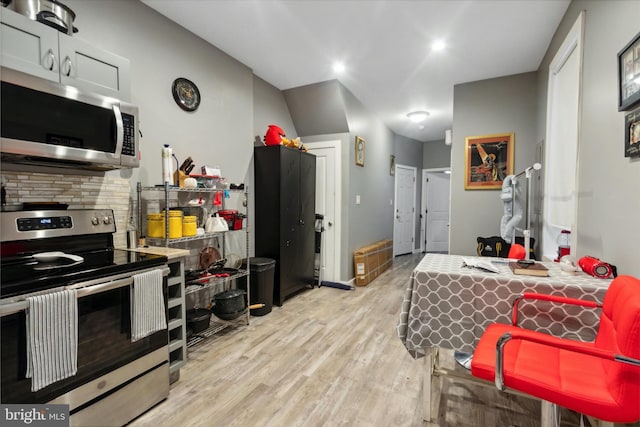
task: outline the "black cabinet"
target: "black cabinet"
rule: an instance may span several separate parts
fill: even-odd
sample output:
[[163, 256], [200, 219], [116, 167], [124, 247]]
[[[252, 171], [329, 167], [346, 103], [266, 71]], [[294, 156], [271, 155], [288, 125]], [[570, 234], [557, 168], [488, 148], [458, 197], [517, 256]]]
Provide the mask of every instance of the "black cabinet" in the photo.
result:
[[274, 282], [274, 303], [281, 306], [284, 299], [314, 283], [315, 195], [316, 159], [314, 155], [283, 146], [267, 146], [254, 148], [255, 188], [255, 252], [257, 257], [275, 258], [276, 264]]

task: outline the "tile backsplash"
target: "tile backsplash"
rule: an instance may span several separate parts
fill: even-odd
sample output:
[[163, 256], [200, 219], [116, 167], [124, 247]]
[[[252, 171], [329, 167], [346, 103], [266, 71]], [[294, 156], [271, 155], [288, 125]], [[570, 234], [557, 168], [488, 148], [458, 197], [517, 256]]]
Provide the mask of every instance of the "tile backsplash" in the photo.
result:
[[55, 202], [68, 204], [70, 209], [113, 209], [116, 221], [116, 232], [114, 236], [114, 242], [116, 246], [126, 246], [126, 231], [129, 218], [134, 209], [135, 205], [132, 200], [132, 187], [129, 179], [106, 174], [99, 176], [75, 175], [29, 172], [19, 172], [3, 170], [1, 175], [3, 184], [6, 190], [7, 205], [29, 202]]

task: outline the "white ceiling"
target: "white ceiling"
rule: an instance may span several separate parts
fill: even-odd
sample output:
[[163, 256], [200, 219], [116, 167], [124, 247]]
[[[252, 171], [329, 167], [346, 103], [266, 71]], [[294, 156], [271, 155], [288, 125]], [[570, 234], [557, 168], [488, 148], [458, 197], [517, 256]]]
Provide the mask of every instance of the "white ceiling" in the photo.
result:
[[[389, 127], [398, 134], [421, 141], [443, 140], [445, 129], [451, 128], [453, 112], [453, 85], [462, 83], [537, 70], [556, 28], [571, 0], [323, 0], [141, 0], [146, 4], [251, 68], [256, 75], [282, 90], [329, 80], [336, 78]], [[430, 114], [422, 129], [406, 118], [407, 112], [426, 109]], [[435, 39], [444, 39], [447, 46], [444, 51], [432, 52], [430, 46]], [[343, 61], [347, 69], [339, 76], [332, 71], [333, 61]]]

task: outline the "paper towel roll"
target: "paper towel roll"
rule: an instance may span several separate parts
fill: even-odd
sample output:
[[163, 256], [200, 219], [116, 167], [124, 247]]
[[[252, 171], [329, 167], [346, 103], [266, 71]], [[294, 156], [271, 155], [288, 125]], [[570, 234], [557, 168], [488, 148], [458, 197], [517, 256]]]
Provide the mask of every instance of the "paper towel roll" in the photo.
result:
[[166, 183], [173, 184], [172, 169], [172, 149], [168, 144], [164, 144], [162, 151], [162, 180], [163, 184]]

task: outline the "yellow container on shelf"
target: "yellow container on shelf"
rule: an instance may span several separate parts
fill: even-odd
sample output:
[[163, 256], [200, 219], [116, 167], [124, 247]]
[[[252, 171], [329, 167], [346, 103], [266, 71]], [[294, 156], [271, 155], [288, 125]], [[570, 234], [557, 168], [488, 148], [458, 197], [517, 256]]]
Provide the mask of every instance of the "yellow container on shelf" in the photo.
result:
[[182, 223], [182, 236], [185, 237], [196, 236], [197, 232], [197, 216], [184, 216]]
[[[152, 238], [165, 238], [165, 211], [161, 213], [152, 213], [147, 215], [147, 237]], [[176, 210], [169, 210], [169, 238], [175, 239], [183, 237], [183, 224], [182, 211]]]
[[163, 238], [165, 233], [165, 227], [164, 214], [158, 213], [151, 213], [147, 215], [147, 237], [152, 238]]
[[183, 216], [183, 212], [179, 210], [169, 210], [169, 238], [179, 238], [183, 237], [182, 228]]

